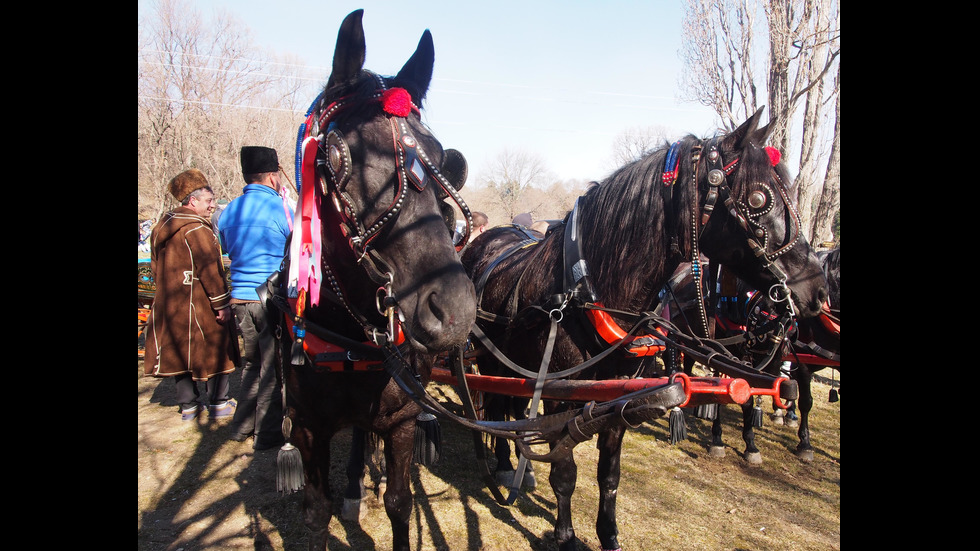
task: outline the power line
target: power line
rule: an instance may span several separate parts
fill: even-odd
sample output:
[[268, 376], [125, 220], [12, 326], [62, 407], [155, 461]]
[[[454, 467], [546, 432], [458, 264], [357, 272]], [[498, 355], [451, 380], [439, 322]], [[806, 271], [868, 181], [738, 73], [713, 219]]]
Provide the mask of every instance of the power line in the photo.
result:
[[[445, 89], [438, 90], [445, 93], [468, 94], [479, 96], [490, 96], [485, 88], [494, 87], [534, 90], [544, 92], [542, 95], [519, 98], [535, 101], [553, 101], [557, 94], [572, 92], [578, 96], [620, 97], [648, 101], [652, 100], [673, 101], [672, 97], [644, 94], [582, 90], [572, 90], [567, 88], [499, 82], [489, 82], [474, 80], [434, 77], [433, 82], [455, 83], [475, 86], [479, 89], [474, 92]], [[227, 57], [188, 53], [180, 53], [175, 55], [223, 60], [233, 62], [253, 63], [261, 65], [283, 66], [300, 69], [302, 72], [313, 73], [315, 69], [320, 74], [328, 70], [327, 68], [295, 63], [286, 63], [239, 57]], [[151, 61], [145, 61], [143, 63], [187, 69], [197, 69], [221, 72], [233, 72], [233, 70], [212, 68], [204, 65], [179, 64]], [[271, 73], [255, 73], [263, 76], [289, 78], [303, 81], [318, 82], [324, 81], [325, 77], [288, 76]], [[626, 104], [621, 106], [642, 109], [650, 109], [647, 105]], [[167, 54], [172, 53], [165, 50], [144, 50], [152, 53]], [[586, 103], [573, 101], [571, 103]]]

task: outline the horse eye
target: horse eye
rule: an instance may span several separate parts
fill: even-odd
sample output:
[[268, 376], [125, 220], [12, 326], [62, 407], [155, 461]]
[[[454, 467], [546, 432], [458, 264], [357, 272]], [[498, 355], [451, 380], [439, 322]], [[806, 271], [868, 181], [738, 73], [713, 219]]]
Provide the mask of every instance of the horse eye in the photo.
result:
[[765, 193], [761, 191], [754, 191], [750, 193], [748, 199], [748, 203], [751, 208], [756, 209], [760, 209], [766, 206], [767, 202], [767, 197]]

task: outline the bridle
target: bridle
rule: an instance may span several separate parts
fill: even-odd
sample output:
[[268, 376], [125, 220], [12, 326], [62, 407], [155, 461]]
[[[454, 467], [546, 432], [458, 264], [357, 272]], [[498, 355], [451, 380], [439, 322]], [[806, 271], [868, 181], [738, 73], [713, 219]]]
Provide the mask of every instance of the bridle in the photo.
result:
[[[720, 138], [713, 138], [694, 146], [691, 154], [694, 189], [698, 189], [701, 173], [705, 174], [708, 186], [703, 205], [698, 205], [698, 194], [694, 193], [691, 221], [693, 235], [691, 251], [692, 274], [697, 289], [700, 321], [706, 332], [708, 327], [708, 317], [704, 304], [702, 280], [704, 276], [698, 245], [706, 225], [722, 197], [724, 206], [745, 233], [747, 245], [777, 282], [766, 293], [774, 303], [785, 303], [789, 316], [795, 317], [796, 312], [787, 283], [788, 275], [774, 262], [797, 245], [802, 235], [802, 225], [800, 217], [775, 168], [780, 158], [779, 152], [771, 147], [764, 148], [770, 160], [769, 177], [777, 183], [774, 187], [769, 181], [754, 183], [758, 188], [749, 192], [748, 185], [732, 187], [728, 182], [740, 165], [740, 156], [726, 163], [719, 148]], [[781, 199], [789, 215], [791, 224], [786, 240], [771, 252], [771, 233], [760, 220], [774, 209], [776, 196]], [[679, 141], [673, 144], [665, 159], [664, 185], [670, 187], [676, 181], [680, 160]]]
[[[314, 101], [300, 130], [297, 160], [303, 206], [300, 269], [298, 291], [310, 293], [311, 305], [318, 302], [321, 283], [328, 283], [331, 299], [340, 304], [362, 325], [369, 340], [377, 345], [397, 341], [400, 334], [396, 298], [393, 291], [394, 271], [377, 250], [377, 240], [384, 230], [396, 221], [411, 190], [421, 194], [431, 182], [435, 182], [437, 198], [451, 197], [466, 220], [464, 239], [468, 238], [472, 225], [472, 214], [457, 190], [463, 182], [452, 182], [445, 174], [466, 178], [465, 158], [456, 150], [444, 150], [443, 171], [432, 160], [412, 131], [407, 119], [420, 113], [407, 90], [387, 87], [384, 77], [365, 71], [376, 84], [375, 90], [366, 96], [359, 94], [344, 95], [328, 103], [323, 94]], [[338, 122], [342, 113], [374, 102], [379, 102], [391, 130], [394, 171], [396, 175], [393, 199], [383, 211], [372, 220], [364, 219], [368, 209], [359, 205], [348, 189], [353, 172], [351, 153]], [[340, 227], [359, 265], [379, 287], [376, 298], [377, 312], [386, 319], [385, 327], [377, 327], [351, 303], [328, 259], [321, 258], [319, 248], [319, 209], [322, 198], [327, 198], [340, 219]]]

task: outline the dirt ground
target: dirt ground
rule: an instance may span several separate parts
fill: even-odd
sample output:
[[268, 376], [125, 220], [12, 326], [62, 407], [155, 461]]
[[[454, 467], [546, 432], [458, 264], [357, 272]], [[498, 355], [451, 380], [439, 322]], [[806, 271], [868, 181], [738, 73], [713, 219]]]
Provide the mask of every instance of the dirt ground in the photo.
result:
[[[618, 512], [623, 549], [717, 550], [840, 550], [840, 464], [839, 431], [840, 403], [826, 404], [827, 386], [817, 385], [814, 425], [815, 462], [806, 465], [791, 455], [797, 441], [793, 430], [768, 425], [758, 431], [758, 443], [767, 461], [760, 467], [749, 467], [737, 451], [742, 448], [734, 407], [726, 429], [727, 457], [709, 460], [705, 451], [709, 428], [701, 421], [688, 420], [689, 440], [673, 446], [667, 443], [666, 419], [629, 432], [625, 443]], [[250, 442], [231, 442], [228, 421], [209, 422], [206, 416], [194, 422], [182, 422], [177, 411], [172, 380], [143, 377], [141, 360], [138, 365], [138, 549], [151, 551], [306, 549], [307, 543], [298, 494], [282, 496], [276, 492], [276, 450], [254, 452]], [[495, 503], [475, 472], [471, 436], [445, 420], [443, 457], [435, 467], [413, 467], [414, 505], [411, 524], [413, 550], [489, 550], [554, 549], [555, 498], [547, 481], [547, 468], [538, 464], [538, 488], [508, 508]], [[373, 493], [367, 493], [360, 523], [332, 519], [329, 550], [389, 550], [390, 531], [383, 507]], [[580, 550], [600, 548], [593, 529], [597, 492], [594, 481], [595, 447], [585, 442], [575, 451], [579, 464], [579, 484], [572, 504]], [[342, 432], [335, 440], [331, 480], [336, 496], [342, 487], [348, 435]], [[237, 392], [237, 376], [233, 376], [232, 393]]]

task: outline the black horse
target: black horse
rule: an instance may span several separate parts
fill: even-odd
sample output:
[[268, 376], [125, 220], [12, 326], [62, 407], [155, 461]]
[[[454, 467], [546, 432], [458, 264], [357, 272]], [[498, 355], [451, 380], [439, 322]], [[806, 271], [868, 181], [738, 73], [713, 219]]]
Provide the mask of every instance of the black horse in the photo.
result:
[[[840, 300], [840, 248], [816, 253], [829, 283], [829, 299], [818, 316], [800, 319], [784, 333], [773, 329], [782, 329], [773, 314], [774, 305], [764, 293], [760, 293], [744, 282], [721, 275], [712, 290], [703, 286], [701, 294], [697, 292], [689, 264], [683, 264], [665, 289], [663, 310], [675, 325], [685, 331], [725, 342], [731, 353], [773, 376], [789, 376], [798, 383], [799, 399], [789, 407], [789, 414], [798, 408], [802, 417], [799, 427], [800, 442], [795, 454], [803, 461], [812, 461], [813, 451], [809, 440], [808, 415], [812, 407], [811, 381], [813, 373], [828, 366], [819, 364], [819, 358], [840, 362], [839, 304]], [[762, 455], [755, 443], [754, 428], [760, 425], [762, 418], [760, 405], [755, 401], [742, 405], [742, 436], [745, 447], [744, 458], [751, 464], [762, 463]], [[721, 409], [711, 407], [704, 416], [712, 420], [710, 456], [723, 457], [726, 449], [722, 439]], [[695, 363], [694, 359], [685, 356], [683, 368], [690, 375]], [[709, 324], [702, 323], [701, 311], [708, 311]], [[801, 361], [800, 354], [807, 354], [806, 361]]]
[[[827, 296], [826, 279], [799, 228], [798, 218], [785, 186], [791, 179], [773, 150], [763, 147], [769, 129], [758, 127], [761, 110], [730, 134], [705, 140], [690, 136], [623, 167], [582, 196], [564, 224], [551, 230], [543, 240], [533, 242], [520, 230], [506, 226], [486, 231], [463, 251], [462, 261], [478, 290], [478, 325], [493, 344], [520, 366], [538, 366], [547, 347], [552, 350], [550, 372], [578, 366], [608, 348], [590, 320], [588, 305], [603, 306], [620, 325], [631, 319], [625, 312], [646, 312], [657, 303], [659, 290], [681, 262], [706, 256], [727, 266], [758, 287], [783, 293], [801, 315], [816, 315]], [[619, 549], [615, 507], [620, 471], [619, 462], [624, 426], [599, 432], [597, 445], [600, 451], [597, 477], [601, 496], [596, 528], [603, 549]], [[578, 470], [571, 454], [551, 463], [550, 482], [559, 504], [555, 532], [558, 546], [565, 551], [576, 546], [569, 508]], [[648, 359], [609, 355], [575, 376], [586, 379], [609, 379], [636, 375]], [[481, 374], [503, 374], [504, 369], [493, 355], [480, 358]], [[546, 414], [576, 407], [569, 403], [544, 402]], [[553, 320], [560, 319], [554, 341], [549, 338]]]
[[[795, 352], [811, 354], [814, 358], [822, 358], [836, 361], [833, 367], [839, 371], [840, 351], [840, 246], [832, 250], [819, 252], [829, 284], [830, 292], [828, 303], [823, 312], [817, 317], [800, 320], [797, 335], [793, 344]], [[817, 361], [791, 361], [791, 377], [799, 383], [799, 398], [797, 403], [800, 418], [798, 432], [800, 442], [795, 452], [799, 458], [805, 461], [813, 461], [813, 450], [810, 440], [808, 419], [813, 403], [811, 384], [813, 374], [827, 366], [822, 365]], [[831, 401], [838, 398], [838, 389], [831, 389]]]
[[454, 197], [465, 215], [470, 213], [453, 188], [452, 175], [465, 173], [465, 163], [454, 150], [445, 150], [419, 119], [419, 109], [431, 79], [435, 52], [429, 31], [424, 32], [413, 55], [395, 77], [383, 77], [364, 70], [365, 46], [361, 10], [349, 14], [339, 30], [331, 75], [320, 98], [311, 107], [302, 148], [301, 211], [273, 300], [284, 311], [282, 372], [288, 410], [283, 429], [290, 439], [280, 456], [280, 488], [290, 492], [303, 484], [298, 472], [288, 472], [297, 448], [301, 454], [304, 480], [303, 516], [311, 533], [310, 549], [326, 549], [332, 509], [329, 481], [331, 436], [348, 425], [379, 435], [384, 444], [388, 481], [383, 501], [392, 526], [394, 549], [409, 550], [409, 519], [412, 506], [409, 478], [416, 419], [421, 409], [393, 373], [402, 373], [422, 385], [428, 380], [434, 355], [465, 342], [475, 317], [475, 289], [461, 266], [447, 224], [445, 196]]

